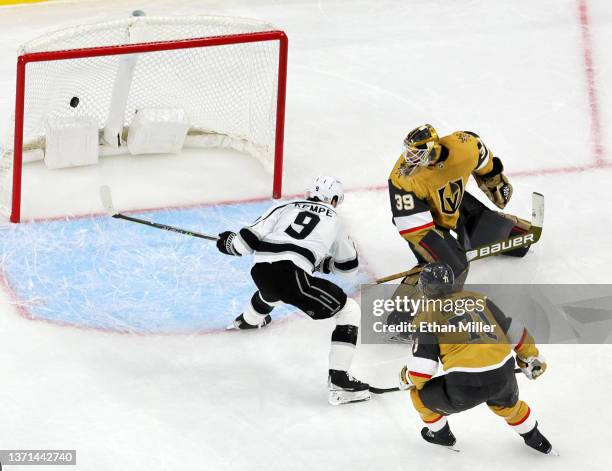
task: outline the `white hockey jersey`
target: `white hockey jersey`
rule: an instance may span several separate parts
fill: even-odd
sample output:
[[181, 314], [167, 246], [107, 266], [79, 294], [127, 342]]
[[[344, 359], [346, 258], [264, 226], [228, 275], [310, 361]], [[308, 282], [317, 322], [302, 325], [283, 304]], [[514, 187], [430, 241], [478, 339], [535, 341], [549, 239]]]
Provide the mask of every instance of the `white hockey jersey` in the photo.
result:
[[334, 207], [328, 204], [307, 200], [297, 200], [272, 207], [251, 225], [243, 228], [233, 240], [233, 248], [242, 255], [254, 253], [255, 263], [289, 260], [308, 273], [312, 273], [316, 267], [328, 257], [332, 257], [333, 261], [329, 267], [332, 272], [351, 273], [358, 269], [358, 257], [353, 243], [346, 233]]

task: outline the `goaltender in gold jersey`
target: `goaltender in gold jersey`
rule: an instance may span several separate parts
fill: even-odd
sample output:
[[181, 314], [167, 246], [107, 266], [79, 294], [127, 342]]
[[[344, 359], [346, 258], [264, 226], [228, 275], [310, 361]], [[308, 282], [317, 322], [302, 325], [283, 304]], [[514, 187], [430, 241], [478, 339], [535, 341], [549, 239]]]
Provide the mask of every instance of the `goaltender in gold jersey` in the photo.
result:
[[[550, 453], [553, 447], [538, 429], [538, 425], [528, 405], [520, 399], [514, 371], [515, 359], [528, 379], [536, 379], [545, 371], [547, 366], [531, 335], [521, 323], [508, 317], [487, 297], [475, 292], [457, 291], [451, 266], [437, 261], [424, 266], [419, 276], [418, 287], [426, 299], [425, 308], [412, 319], [413, 353], [400, 373], [400, 389], [409, 389], [413, 405], [425, 424], [420, 434], [427, 441], [438, 445], [453, 446], [456, 440], [450, 429], [446, 416], [470, 409], [485, 402], [493, 413], [503, 418], [511, 428], [521, 435], [527, 445], [543, 453]], [[440, 362], [445, 374], [436, 376]], [[471, 306], [466, 309], [467, 301], [471, 301]], [[438, 304], [433, 301], [445, 301]]]
[[[440, 138], [433, 127], [428, 124], [412, 130], [404, 140], [404, 150], [394, 166], [389, 178], [389, 194], [394, 223], [400, 234], [408, 242], [419, 263], [443, 261], [450, 265], [456, 277], [467, 276], [468, 262], [465, 256], [465, 250], [474, 246], [505, 239], [510, 236], [525, 233], [530, 227], [530, 223], [515, 217], [491, 210], [469, 193], [465, 191], [470, 175], [474, 177], [480, 188], [495, 205], [503, 209], [512, 197], [512, 187], [503, 172], [503, 164], [474, 132], [459, 131]], [[523, 257], [529, 248], [521, 248], [505, 254]], [[457, 240], [450, 234], [450, 230], [457, 231]]]

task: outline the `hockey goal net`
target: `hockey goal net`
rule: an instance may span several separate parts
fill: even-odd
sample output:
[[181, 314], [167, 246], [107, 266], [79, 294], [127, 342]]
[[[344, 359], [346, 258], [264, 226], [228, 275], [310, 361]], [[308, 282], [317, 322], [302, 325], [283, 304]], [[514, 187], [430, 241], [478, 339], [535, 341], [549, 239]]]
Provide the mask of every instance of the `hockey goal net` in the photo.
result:
[[134, 16], [127, 19], [73, 27], [44, 35], [22, 46], [18, 55], [14, 125], [14, 133], [0, 151], [0, 208], [14, 222], [19, 222], [22, 196], [27, 196], [28, 189], [22, 186], [22, 167], [26, 161], [44, 158], [46, 120], [81, 115], [96, 120], [99, 131], [100, 156], [127, 152], [124, 141], [129, 125], [139, 109], [168, 107], [183, 110], [190, 123], [184, 146], [229, 147], [251, 154], [273, 173], [273, 197], [281, 197], [284, 112], [287, 57], [287, 39], [284, 33], [269, 24], [255, 20], [210, 16], [166, 17]]

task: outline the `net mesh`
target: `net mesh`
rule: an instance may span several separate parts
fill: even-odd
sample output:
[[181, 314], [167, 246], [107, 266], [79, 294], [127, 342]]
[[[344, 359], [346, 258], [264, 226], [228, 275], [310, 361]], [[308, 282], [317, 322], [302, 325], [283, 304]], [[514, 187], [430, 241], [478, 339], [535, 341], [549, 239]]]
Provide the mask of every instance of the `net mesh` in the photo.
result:
[[[150, 52], [138, 54], [130, 85], [123, 125], [128, 126], [138, 109], [150, 107], [183, 108], [192, 126], [185, 145], [221, 146], [232, 147], [252, 154], [271, 170], [274, 156], [279, 47], [278, 41], [255, 42]], [[81, 115], [94, 117], [102, 129], [107, 121], [120, 62], [129, 56], [110, 55], [106, 56], [27, 63], [26, 70], [23, 142], [25, 151], [44, 147], [44, 124], [48, 118]], [[42, 36], [22, 46], [21, 54], [151, 42], [170, 41], [217, 36], [227, 36], [278, 30], [267, 23], [243, 19], [206, 16], [185, 17], [138, 17], [90, 25], [81, 25]], [[11, 201], [11, 179], [13, 160], [12, 137], [3, 145], [0, 166], [0, 205], [6, 214], [9, 210]], [[79, 98], [78, 107], [72, 108], [69, 103], [74, 96]]]

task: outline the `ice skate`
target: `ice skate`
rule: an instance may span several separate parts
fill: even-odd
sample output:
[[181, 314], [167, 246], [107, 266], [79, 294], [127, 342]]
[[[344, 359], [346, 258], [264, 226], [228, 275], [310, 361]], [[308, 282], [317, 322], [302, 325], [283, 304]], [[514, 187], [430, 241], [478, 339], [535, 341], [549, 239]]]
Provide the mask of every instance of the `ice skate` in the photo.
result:
[[448, 423], [446, 423], [442, 429], [438, 431], [433, 431], [427, 427], [424, 427], [421, 431], [421, 435], [424, 440], [430, 443], [443, 446], [452, 450], [453, 451], [460, 451], [454, 447], [456, 442], [456, 438], [452, 432]]
[[272, 322], [271, 316], [267, 315], [264, 317], [263, 322], [257, 325], [250, 324], [245, 321], [243, 314], [240, 314], [233, 322], [233, 323], [229, 328], [242, 330], [255, 329], [263, 328]]
[[329, 370], [328, 384], [329, 390], [329, 402], [332, 406], [354, 402], [366, 401], [370, 399], [369, 385], [358, 380], [353, 377], [345, 371], [333, 370]]

